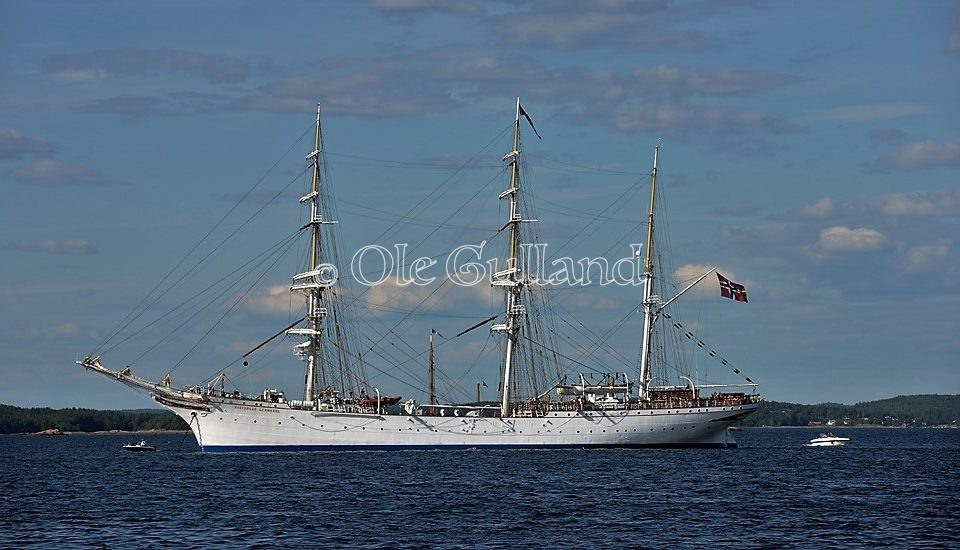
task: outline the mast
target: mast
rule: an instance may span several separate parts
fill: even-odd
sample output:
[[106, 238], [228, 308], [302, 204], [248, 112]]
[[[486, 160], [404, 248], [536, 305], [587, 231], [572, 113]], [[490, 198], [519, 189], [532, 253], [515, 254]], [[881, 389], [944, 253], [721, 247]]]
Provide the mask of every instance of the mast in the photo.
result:
[[653, 294], [654, 265], [653, 258], [654, 217], [659, 144], [655, 148], [653, 167], [651, 174], [651, 187], [644, 269], [643, 301], [644, 315], [644, 328], [640, 361], [640, 373], [639, 396], [642, 401], [648, 399], [648, 384], [651, 378], [650, 367], [650, 353], [652, 330], [653, 324], [657, 313], [656, 308], [659, 302], [659, 297]]
[[307, 328], [288, 329], [287, 334], [306, 336], [308, 340], [296, 346], [297, 353], [306, 363], [304, 401], [314, 401], [321, 354], [322, 323], [327, 314], [327, 309], [322, 306], [323, 290], [329, 287], [331, 283], [322, 279], [321, 248], [321, 224], [337, 222], [323, 220], [320, 211], [320, 197], [322, 152], [321, 107], [318, 103], [317, 110], [314, 150], [305, 157], [312, 165], [311, 191], [300, 199], [300, 204], [310, 202], [310, 220], [303, 228], [310, 227], [310, 239], [309, 262], [307, 270], [294, 276], [291, 291], [304, 293], [307, 305]]
[[517, 253], [520, 247], [519, 224], [523, 221], [519, 212], [518, 195], [519, 188], [520, 124], [520, 101], [518, 96], [517, 102], [512, 151], [506, 154], [502, 159], [510, 163], [511, 175], [509, 188], [500, 194], [500, 199], [510, 198], [510, 218], [507, 223], [510, 227], [509, 255], [507, 259], [507, 269], [493, 274], [493, 285], [506, 287], [505, 312], [505, 323], [492, 325], [491, 330], [505, 333], [507, 338], [503, 369], [503, 379], [501, 409], [501, 417], [508, 417], [510, 413], [510, 393], [512, 382], [514, 355], [520, 327], [519, 318], [526, 311], [521, 302], [521, 290], [522, 284], [520, 280]]

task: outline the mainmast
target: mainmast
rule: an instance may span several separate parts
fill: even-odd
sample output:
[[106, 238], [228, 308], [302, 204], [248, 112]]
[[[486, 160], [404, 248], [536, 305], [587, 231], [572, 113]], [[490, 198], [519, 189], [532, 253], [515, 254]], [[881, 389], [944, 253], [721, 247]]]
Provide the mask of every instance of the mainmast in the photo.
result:
[[653, 168], [651, 175], [651, 187], [644, 269], [643, 303], [644, 313], [644, 328], [640, 362], [639, 398], [645, 401], [648, 397], [648, 385], [651, 378], [650, 367], [650, 353], [652, 329], [657, 313], [656, 309], [659, 303], [659, 297], [653, 294], [654, 270], [653, 256], [654, 218], [659, 145], [655, 149]]
[[312, 180], [310, 193], [300, 198], [300, 204], [310, 202], [310, 220], [303, 228], [310, 228], [309, 262], [307, 271], [294, 275], [291, 290], [305, 294], [307, 306], [307, 328], [288, 329], [287, 334], [306, 336], [308, 340], [296, 346], [297, 353], [306, 363], [305, 386], [304, 401], [314, 401], [317, 375], [321, 354], [320, 338], [322, 334], [322, 322], [327, 314], [327, 309], [322, 306], [323, 291], [333, 282], [324, 279], [321, 258], [321, 226], [325, 223], [337, 223], [333, 221], [324, 221], [320, 212], [320, 197], [322, 153], [321, 109], [318, 103], [317, 110], [316, 127], [313, 151], [305, 157], [312, 165]]
[[523, 222], [519, 211], [518, 196], [520, 179], [519, 168], [520, 144], [520, 121], [521, 105], [518, 97], [517, 103], [512, 151], [506, 154], [502, 159], [510, 164], [511, 173], [509, 189], [500, 194], [500, 200], [509, 197], [510, 203], [510, 217], [507, 223], [510, 228], [509, 254], [507, 258], [507, 268], [494, 274], [492, 284], [506, 288], [505, 313], [505, 323], [492, 325], [491, 330], [505, 333], [507, 339], [503, 370], [501, 417], [508, 417], [510, 413], [510, 393], [512, 382], [514, 356], [520, 327], [519, 318], [526, 312], [521, 302], [521, 283], [517, 255], [520, 248], [520, 237], [519, 224]]

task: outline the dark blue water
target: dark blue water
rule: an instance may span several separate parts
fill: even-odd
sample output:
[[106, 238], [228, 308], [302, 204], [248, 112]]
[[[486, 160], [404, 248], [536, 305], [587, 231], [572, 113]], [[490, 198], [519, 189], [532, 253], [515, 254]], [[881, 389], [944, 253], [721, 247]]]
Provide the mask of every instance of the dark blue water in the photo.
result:
[[960, 547], [960, 429], [846, 429], [835, 432], [853, 439], [846, 448], [811, 448], [803, 445], [819, 432], [806, 429], [752, 429], [739, 433], [739, 450], [450, 451], [204, 455], [180, 435], [154, 435], [147, 439], [159, 448], [154, 454], [121, 451], [129, 436], [0, 436], [0, 547], [265, 547], [358, 547], [362, 548], [561, 547], [834, 547]]

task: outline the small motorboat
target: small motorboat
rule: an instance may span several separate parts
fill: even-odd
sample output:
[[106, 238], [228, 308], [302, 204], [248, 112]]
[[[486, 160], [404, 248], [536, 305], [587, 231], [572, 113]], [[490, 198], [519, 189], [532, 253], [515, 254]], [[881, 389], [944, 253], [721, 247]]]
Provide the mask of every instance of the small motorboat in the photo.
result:
[[849, 438], [836, 436], [831, 433], [821, 433], [819, 436], [810, 440], [809, 446], [841, 446], [845, 445], [850, 441]]
[[139, 452], [154, 451], [157, 449], [154, 446], [147, 444], [145, 440], [142, 440], [138, 443], [129, 443], [123, 446], [123, 449], [128, 451], [135, 452]]

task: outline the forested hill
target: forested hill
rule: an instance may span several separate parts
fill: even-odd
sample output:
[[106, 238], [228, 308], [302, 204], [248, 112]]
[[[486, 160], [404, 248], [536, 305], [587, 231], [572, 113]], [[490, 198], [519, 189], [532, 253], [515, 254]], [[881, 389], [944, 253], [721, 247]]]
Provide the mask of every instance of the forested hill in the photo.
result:
[[23, 408], [0, 404], [0, 434], [23, 433], [34, 433], [49, 430], [59, 430], [63, 432], [90, 432], [115, 430], [132, 431], [157, 430], [184, 430], [188, 428], [184, 421], [169, 411], [162, 410], [106, 411], [72, 408], [62, 409], [40, 408]]
[[[872, 425], [893, 426], [960, 426], [960, 395], [913, 395], [847, 405], [831, 403], [808, 405], [771, 401], [762, 402], [760, 410], [745, 419], [742, 424], [746, 427], [773, 426], [847, 425], [852, 426]], [[89, 432], [119, 430], [127, 431], [158, 430], [187, 430], [187, 424], [172, 413], [164, 410], [111, 411], [70, 408], [66, 409], [28, 408], [0, 405], [0, 434], [33, 433], [49, 430], [59, 430], [63, 432]]]
[[896, 426], [938, 426], [951, 425], [956, 427], [960, 422], [960, 395], [911, 395], [859, 403], [852, 405], [829, 403], [806, 405], [772, 401], [766, 401], [761, 404], [759, 411], [743, 420], [743, 426], [775, 426], [844, 425], [854, 426], [861, 425]]

